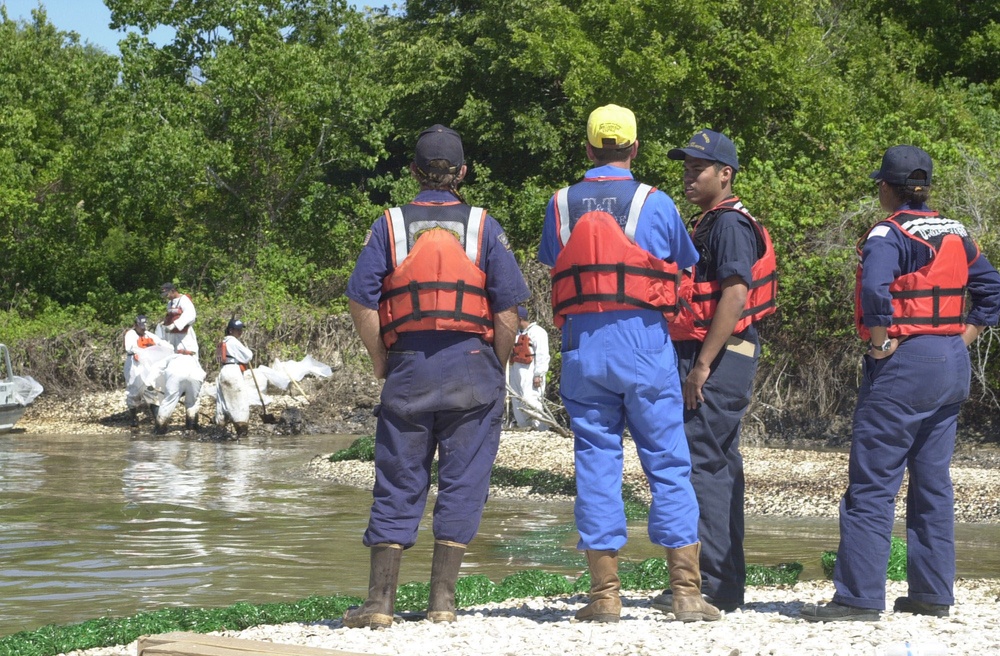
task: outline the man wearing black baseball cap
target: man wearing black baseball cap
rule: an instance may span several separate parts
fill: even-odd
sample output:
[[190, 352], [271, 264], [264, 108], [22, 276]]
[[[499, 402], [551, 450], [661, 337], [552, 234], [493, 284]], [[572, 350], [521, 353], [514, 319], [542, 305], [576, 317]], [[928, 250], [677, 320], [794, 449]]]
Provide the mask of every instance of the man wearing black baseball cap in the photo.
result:
[[503, 365], [511, 353], [517, 326], [517, 305], [529, 298], [529, 291], [500, 224], [482, 209], [466, 205], [456, 189], [467, 171], [460, 135], [444, 125], [435, 125], [419, 133], [410, 170], [421, 190], [410, 204], [389, 209], [372, 225], [346, 290], [356, 328], [372, 360], [375, 377], [384, 379], [375, 438], [376, 481], [370, 520], [362, 542], [370, 548], [370, 581], [368, 598], [362, 607], [347, 611], [344, 626], [378, 628], [391, 626], [402, 551], [414, 545], [428, 492], [433, 454], [438, 452], [438, 494], [433, 516], [434, 547], [427, 618], [435, 622], [455, 622], [455, 585], [467, 544], [477, 533], [489, 487], [490, 473], [498, 449], [506, 385]]
[[[774, 251], [767, 231], [747, 210], [731, 190], [739, 164], [735, 144], [723, 133], [705, 129], [697, 131], [685, 146], [668, 151], [668, 158], [684, 161], [684, 196], [702, 211], [693, 224], [691, 236], [700, 258], [695, 268], [682, 272], [678, 317], [668, 326], [676, 353], [684, 403], [684, 426], [692, 461], [691, 481], [699, 503], [700, 563], [704, 596], [719, 609], [731, 611], [743, 604], [746, 574], [744, 552], [744, 475], [739, 443], [741, 421], [749, 404], [760, 351], [759, 340], [754, 322], [775, 311], [776, 276]], [[653, 599], [653, 607], [670, 612], [674, 602], [668, 589]]]

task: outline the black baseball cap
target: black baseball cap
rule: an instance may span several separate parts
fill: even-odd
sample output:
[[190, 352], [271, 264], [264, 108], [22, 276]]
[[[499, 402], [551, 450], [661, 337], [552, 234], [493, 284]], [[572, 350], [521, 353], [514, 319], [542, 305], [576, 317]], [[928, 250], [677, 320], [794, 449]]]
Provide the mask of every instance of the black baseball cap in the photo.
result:
[[464, 151], [460, 135], [450, 128], [436, 123], [419, 134], [415, 149], [414, 161], [418, 168], [426, 172], [432, 161], [443, 160], [448, 163], [447, 171], [456, 174], [464, 163]]
[[161, 291], [167, 292], [168, 291], [176, 291], [176, 287], [173, 283], [169, 282], [167, 282], [161, 285]]
[[685, 147], [671, 149], [668, 153], [668, 158], [675, 160], [684, 160], [686, 156], [719, 162], [732, 168], [734, 172], [739, 170], [739, 166], [736, 148], [732, 141], [722, 133], [705, 129], [697, 131]]
[[[918, 147], [909, 145], [898, 145], [890, 148], [886, 151], [882, 159], [881, 168], [870, 175], [873, 180], [882, 180], [891, 185], [900, 186], [931, 186], [932, 161], [928, 153]], [[917, 171], [923, 171], [927, 179], [913, 179], [912, 174]]]

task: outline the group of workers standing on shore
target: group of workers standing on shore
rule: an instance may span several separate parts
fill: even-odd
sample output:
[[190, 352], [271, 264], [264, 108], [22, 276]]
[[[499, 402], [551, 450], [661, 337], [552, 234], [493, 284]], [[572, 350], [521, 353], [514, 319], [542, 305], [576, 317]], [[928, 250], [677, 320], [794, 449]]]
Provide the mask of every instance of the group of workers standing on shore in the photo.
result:
[[[725, 134], [705, 128], [667, 156], [683, 162], [684, 197], [700, 210], [688, 232], [670, 196], [634, 179], [630, 168], [639, 151], [635, 116], [626, 108], [608, 104], [590, 113], [585, 151], [593, 166], [580, 182], [557, 191], [548, 204], [537, 258], [551, 268], [553, 321], [561, 330], [561, 394], [574, 434], [576, 484], [575, 519], [591, 577], [589, 603], [575, 614], [578, 621], [617, 622], [621, 612], [618, 554], [628, 540], [622, 488], [623, 430], [628, 427], [650, 487], [649, 538], [666, 549], [670, 585], [651, 604], [681, 621], [713, 621], [745, 603], [744, 472], [739, 446], [741, 420], [749, 404], [761, 351], [755, 323], [776, 310], [777, 265], [771, 237], [732, 191], [740, 167], [735, 145]], [[455, 585], [466, 547], [478, 530], [500, 437], [505, 363], [532, 352], [524, 304], [530, 294], [500, 224], [482, 208], [468, 206], [457, 189], [467, 171], [461, 139], [455, 130], [436, 124], [419, 135], [410, 169], [421, 189], [410, 204], [389, 209], [371, 226], [346, 291], [355, 325], [372, 359], [374, 374], [385, 382], [376, 415], [374, 501], [363, 543], [370, 548], [369, 598], [342, 619], [347, 627], [386, 627], [392, 623], [401, 555], [414, 544], [428, 493], [432, 459], [439, 458], [428, 620], [455, 621]], [[954, 512], [949, 470], [959, 408], [969, 393], [970, 361], [966, 347], [1000, 318], [1000, 277], [959, 223], [926, 207], [933, 164], [925, 151], [903, 144], [886, 150], [876, 180], [881, 208], [892, 215], [876, 224], [858, 244], [857, 328], [867, 350], [853, 429], [848, 488], [841, 503], [841, 543], [834, 575], [836, 594], [828, 604], [806, 604], [800, 616], [813, 621], [874, 620], [885, 607], [885, 578], [896, 493], [908, 468], [907, 526], [909, 594], [895, 601], [895, 611], [944, 616], [954, 601]], [[517, 389], [537, 388], [534, 370], [517, 372]]]
[[[198, 431], [199, 427], [198, 417], [201, 389], [207, 374], [198, 362], [199, 346], [194, 326], [197, 316], [195, 306], [188, 295], [180, 293], [172, 282], [161, 285], [161, 293], [166, 302], [165, 319], [150, 333], [146, 315], [138, 315], [124, 337], [126, 394], [126, 405], [132, 427], [138, 426], [140, 409], [147, 404], [154, 418], [154, 433], [165, 434], [177, 404], [183, 399], [185, 410], [185, 429]], [[240, 340], [244, 327], [243, 321], [234, 318], [228, 322], [225, 333], [216, 350], [216, 360], [220, 367], [216, 396], [216, 424], [220, 426], [232, 421], [237, 438], [248, 434], [249, 400], [242, 374], [249, 366], [254, 354]]]

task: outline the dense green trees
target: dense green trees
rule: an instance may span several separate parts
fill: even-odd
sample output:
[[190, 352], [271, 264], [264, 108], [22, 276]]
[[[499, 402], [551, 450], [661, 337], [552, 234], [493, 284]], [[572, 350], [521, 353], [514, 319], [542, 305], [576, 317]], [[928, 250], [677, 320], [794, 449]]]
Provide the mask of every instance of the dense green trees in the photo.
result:
[[[58, 316], [118, 326], [135, 310], [159, 307], [154, 288], [173, 278], [221, 313], [237, 309], [272, 327], [281, 321], [283, 306], [314, 314], [341, 309], [343, 285], [368, 226], [385, 204], [404, 201], [415, 190], [405, 171], [415, 133], [433, 122], [449, 123], [464, 134], [471, 171], [466, 196], [491, 208], [526, 261], [533, 258], [546, 201], [554, 188], [576, 180], [585, 168], [583, 126], [592, 107], [612, 101], [635, 109], [640, 125], [639, 175], [682, 201], [679, 166], [665, 155], [700, 126], [724, 130], [738, 143], [742, 165], [736, 189], [773, 232], [782, 266], [781, 314], [765, 326], [769, 360], [763, 381], [775, 405], [795, 404], [814, 415], [842, 411], [850, 400], [856, 349], [850, 326], [854, 241], [880, 215], [867, 179], [885, 146], [907, 142], [921, 145], [936, 159], [934, 206], [970, 225], [988, 254], [1000, 261], [1000, 239], [992, 220], [1000, 208], [996, 52], [1000, 45], [1000, 12], [989, 3], [924, 0], [412, 0], [391, 10], [358, 13], [341, 0], [221, 0], [211, 3], [106, 0], [115, 27], [131, 26], [145, 33], [162, 24], [173, 28], [176, 37], [162, 48], [133, 33], [115, 58], [54, 29], [41, 11], [29, 24], [0, 19], [0, 254], [5, 313], [0, 326], [26, 335], [25, 323]], [[999, 389], [996, 366], [982, 350], [982, 392]]]

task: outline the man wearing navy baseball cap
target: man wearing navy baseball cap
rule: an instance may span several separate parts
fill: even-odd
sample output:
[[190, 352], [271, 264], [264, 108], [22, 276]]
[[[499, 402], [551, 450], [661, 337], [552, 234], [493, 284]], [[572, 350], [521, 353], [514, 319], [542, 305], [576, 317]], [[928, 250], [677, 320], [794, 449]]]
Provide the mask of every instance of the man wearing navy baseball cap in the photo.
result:
[[731, 140], [722, 133], [704, 129], [696, 132], [685, 147], [671, 149], [668, 153], [669, 158], [675, 160], [684, 160], [689, 157], [715, 162], [731, 167], [734, 173], [740, 170], [735, 146]]
[[457, 190], [466, 173], [463, 143], [457, 131], [437, 123], [418, 134], [410, 170], [421, 190], [409, 204], [388, 209], [372, 225], [346, 288], [353, 321], [370, 356], [375, 377], [384, 380], [375, 435], [375, 482], [369, 524], [362, 541], [370, 550], [369, 595], [364, 604], [345, 613], [343, 626], [378, 628], [391, 627], [402, 552], [415, 544], [429, 489], [433, 454], [438, 453], [438, 492], [433, 514], [433, 550], [427, 618], [434, 622], [455, 622], [455, 586], [466, 548], [477, 532], [489, 489], [490, 472], [497, 454], [506, 395], [505, 365], [511, 353], [518, 325], [517, 306], [531, 296], [502, 227], [484, 208], [467, 206]]
[[[679, 295], [682, 301], [676, 319], [668, 326], [676, 353], [684, 403], [684, 425], [692, 462], [691, 481], [699, 503], [700, 562], [703, 594], [719, 609], [731, 611], [743, 604], [746, 575], [744, 553], [744, 476], [739, 444], [741, 421], [750, 399], [760, 351], [759, 340], [754, 322], [775, 311], [776, 276], [774, 251], [767, 231], [732, 193], [732, 183], [739, 166], [735, 144], [723, 133], [705, 129], [697, 131], [684, 147], [670, 150], [667, 157], [684, 162], [683, 182], [686, 199], [701, 210], [690, 232], [700, 258], [694, 269], [684, 272]], [[668, 590], [652, 601], [653, 607], [669, 612], [674, 604]]]

